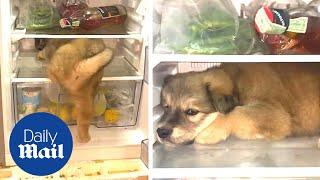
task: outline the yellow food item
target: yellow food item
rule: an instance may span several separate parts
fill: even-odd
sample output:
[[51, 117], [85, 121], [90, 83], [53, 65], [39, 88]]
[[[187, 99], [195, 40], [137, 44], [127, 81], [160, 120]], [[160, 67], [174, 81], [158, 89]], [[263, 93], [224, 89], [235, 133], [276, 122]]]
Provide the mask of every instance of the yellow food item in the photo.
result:
[[94, 112], [96, 117], [99, 116], [103, 115], [103, 114], [105, 111], [107, 102], [106, 101], [105, 96], [103, 92], [104, 91], [99, 91], [97, 95], [94, 100]]
[[57, 116], [65, 122], [67, 123], [71, 120], [70, 113], [70, 109], [68, 105], [66, 104], [59, 104], [51, 102], [49, 106], [49, 111], [50, 113], [55, 115]]
[[108, 173], [110, 174], [117, 173], [126, 173], [130, 172], [139, 171], [141, 168], [139, 161], [140, 160], [131, 159], [133, 160], [111, 160], [105, 161], [104, 166], [107, 171], [108, 169]]
[[49, 106], [49, 112], [52, 114], [56, 114], [57, 112], [57, 104], [53, 102], [51, 102]]
[[108, 123], [115, 123], [119, 120], [120, 116], [120, 114], [119, 110], [115, 109], [108, 109], [105, 111], [104, 118], [105, 122]]
[[70, 120], [71, 119], [69, 111], [69, 107], [67, 105], [63, 104], [62, 104], [59, 109], [58, 117], [64, 121], [64, 122], [68, 123]]

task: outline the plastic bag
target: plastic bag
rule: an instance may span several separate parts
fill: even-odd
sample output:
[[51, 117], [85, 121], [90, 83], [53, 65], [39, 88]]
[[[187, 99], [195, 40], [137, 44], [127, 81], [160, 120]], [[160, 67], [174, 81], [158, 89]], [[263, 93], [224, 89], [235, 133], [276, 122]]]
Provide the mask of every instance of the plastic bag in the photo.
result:
[[255, 16], [258, 10], [263, 6], [267, 6], [271, 8], [282, 9], [292, 9], [304, 7], [306, 6], [306, 3], [302, 0], [281, 0], [283, 1], [275, 0], [253, 0], [245, 7], [244, 12], [245, 10], [245, 15], [250, 19], [254, 19]]
[[201, 0], [203, 1], [189, 0], [185, 1], [181, 0], [164, 0], [158, 13], [161, 14], [160, 26], [158, 43], [155, 48], [155, 52], [160, 52], [196, 54], [249, 54], [253, 48], [256, 35], [250, 22], [244, 19], [239, 19], [236, 10], [230, 0]]
[[30, 1], [22, 1], [20, 6], [19, 4], [19, 17], [17, 27], [18, 29], [25, 28], [34, 30], [45, 29], [51, 28], [58, 25], [58, 22], [60, 18], [58, 13], [49, 0], [34, 0]]
[[[290, 31], [289, 30], [285, 32], [280, 34], [276, 34], [262, 33], [259, 34], [261, 41], [268, 45], [270, 49], [272, 54], [319, 54], [319, 49], [316, 44], [320, 41], [317, 39], [319, 26], [317, 25], [319, 21], [319, 0], [315, 0], [307, 4], [300, 0], [293, 0], [279, 1], [273, 0], [267, 1], [255, 0], [248, 5], [245, 9], [246, 15], [250, 18], [254, 17], [258, 9], [263, 6], [267, 6], [271, 9], [284, 9], [288, 14], [290, 19], [293, 19], [303, 17], [308, 17], [307, 32], [303, 33], [298, 33]], [[290, 24], [288, 28], [290, 30]]]
[[86, 0], [56, 0], [56, 6], [58, 9], [59, 13], [62, 18], [77, 18], [77, 19], [81, 18], [84, 12], [88, 7]]

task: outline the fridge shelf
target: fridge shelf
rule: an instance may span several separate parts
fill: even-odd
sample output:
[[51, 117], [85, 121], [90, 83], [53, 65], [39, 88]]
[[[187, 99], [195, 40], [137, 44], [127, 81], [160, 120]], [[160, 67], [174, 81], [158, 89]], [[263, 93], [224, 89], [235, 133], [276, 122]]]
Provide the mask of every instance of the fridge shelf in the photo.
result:
[[[12, 82], [50, 82], [50, 79], [47, 78], [46, 71], [46, 64], [40, 61], [36, 60], [36, 52], [21, 52], [18, 58], [17, 63], [17, 69], [13, 78], [12, 77]], [[104, 68], [104, 75], [101, 81], [105, 81], [122, 80], [120, 81], [129, 80], [143, 80], [143, 77], [123, 56], [117, 56]]]
[[[305, 62], [318, 62], [319, 60], [320, 55], [202, 55], [180, 54], [152, 54], [151, 58], [153, 63], [154, 62], [175, 62], [179, 61], [184, 62], [301, 62], [302, 60]], [[158, 64], [154, 64], [155, 67]]]
[[125, 38], [142, 39], [142, 34], [138, 33], [123, 32], [119, 33], [120, 32], [114, 32], [106, 30], [106, 29], [99, 31], [97, 31], [101, 33], [92, 33], [92, 31], [83, 31], [75, 32], [63, 30], [51, 29], [48, 31], [28, 31], [25, 29], [21, 30], [14, 30], [11, 35], [11, 39], [14, 43], [15, 42], [21, 39], [28, 38], [101, 38], [106, 39], [117, 38], [121, 38], [121, 39]]

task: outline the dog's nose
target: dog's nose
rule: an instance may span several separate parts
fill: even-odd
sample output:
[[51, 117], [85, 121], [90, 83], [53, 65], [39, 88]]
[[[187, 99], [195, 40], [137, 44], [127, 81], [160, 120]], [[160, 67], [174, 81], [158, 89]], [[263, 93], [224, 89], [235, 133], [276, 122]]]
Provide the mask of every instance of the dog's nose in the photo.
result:
[[173, 130], [168, 128], [158, 128], [157, 131], [158, 136], [161, 138], [166, 138], [171, 135]]

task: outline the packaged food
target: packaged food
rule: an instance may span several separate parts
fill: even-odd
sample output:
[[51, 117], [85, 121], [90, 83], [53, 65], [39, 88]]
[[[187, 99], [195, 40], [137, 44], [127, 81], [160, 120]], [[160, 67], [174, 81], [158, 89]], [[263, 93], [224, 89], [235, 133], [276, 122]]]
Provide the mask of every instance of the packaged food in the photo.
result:
[[64, 25], [61, 27], [68, 27], [75, 28], [79, 27], [80, 23], [80, 21], [83, 17], [84, 14], [88, 7], [88, 6], [85, 0], [57, 0], [56, 3], [56, 5], [59, 11], [60, 17], [61, 15], [62, 20], [60, 20], [60, 26], [62, 22]]
[[65, 104], [61, 104], [59, 108], [59, 110], [57, 116], [61, 119], [66, 123], [69, 123], [71, 120], [70, 108], [69, 106]]
[[115, 24], [123, 24], [125, 21], [127, 16], [127, 12], [125, 7], [121, 5], [113, 5], [115, 6], [110, 6], [96, 7], [88, 8], [84, 14], [83, 18], [80, 22], [80, 27], [84, 29], [91, 30], [92, 30], [101, 26], [104, 24], [110, 23]]
[[178, 0], [165, 0], [162, 5], [161, 16], [159, 22], [161, 22], [159, 31], [160, 37], [155, 41], [157, 44], [155, 48], [155, 52], [161, 52], [196, 54], [252, 54], [256, 41], [256, 34], [254, 31], [252, 23], [246, 19], [242, 19], [238, 17], [238, 14], [231, 1], [227, 0], [206, 0], [200, 1], [190, 0], [186, 1]]
[[98, 116], [104, 115], [102, 114], [105, 112], [107, 104], [107, 102], [105, 98], [105, 96], [103, 92], [103, 91], [100, 90], [97, 94], [94, 100], [94, 110], [96, 118]]
[[320, 6], [319, 0], [317, 4], [314, 0], [313, 1], [307, 6], [289, 9], [276, 9], [265, 6], [258, 10], [255, 19], [256, 27], [257, 31], [260, 35], [262, 41], [269, 45], [271, 49], [274, 54], [320, 54], [320, 48], [318, 45], [320, 41], [320, 14], [317, 7]]
[[36, 111], [40, 104], [40, 96], [41, 88], [39, 87], [25, 87], [27, 88], [22, 88], [22, 104], [25, 115], [30, 114], [36, 112]]
[[125, 21], [127, 16], [127, 12], [125, 7], [121, 5], [108, 6], [94, 7], [89, 7], [82, 1], [77, 1], [72, 4], [68, 1], [64, 3], [60, 3], [60, 13], [62, 18], [60, 21], [60, 25], [63, 29], [68, 27], [75, 28], [80, 27], [87, 30], [92, 30], [100, 27], [105, 24], [123, 24]]
[[51, 27], [57, 26], [60, 18], [58, 13], [56, 9], [52, 6], [49, 0], [33, 0], [32, 2], [31, 0], [27, 6], [28, 11], [26, 20], [27, 28], [27, 29], [31, 29], [35, 30], [53, 28]]
[[86, 0], [57, 0], [56, 2], [56, 6], [58, 9], [60, 16], [63, 18], [69, 17], [70, 18], [80, 18], [84, 13], [84, 12], [88, 7]]
[[114, 109], [108, 109], [106, 110], [104, 115], [104, 119], [107, 124], [113, 124], [119, 121], [120, 117], [120, 113], [119, 110], [112, 108]]

